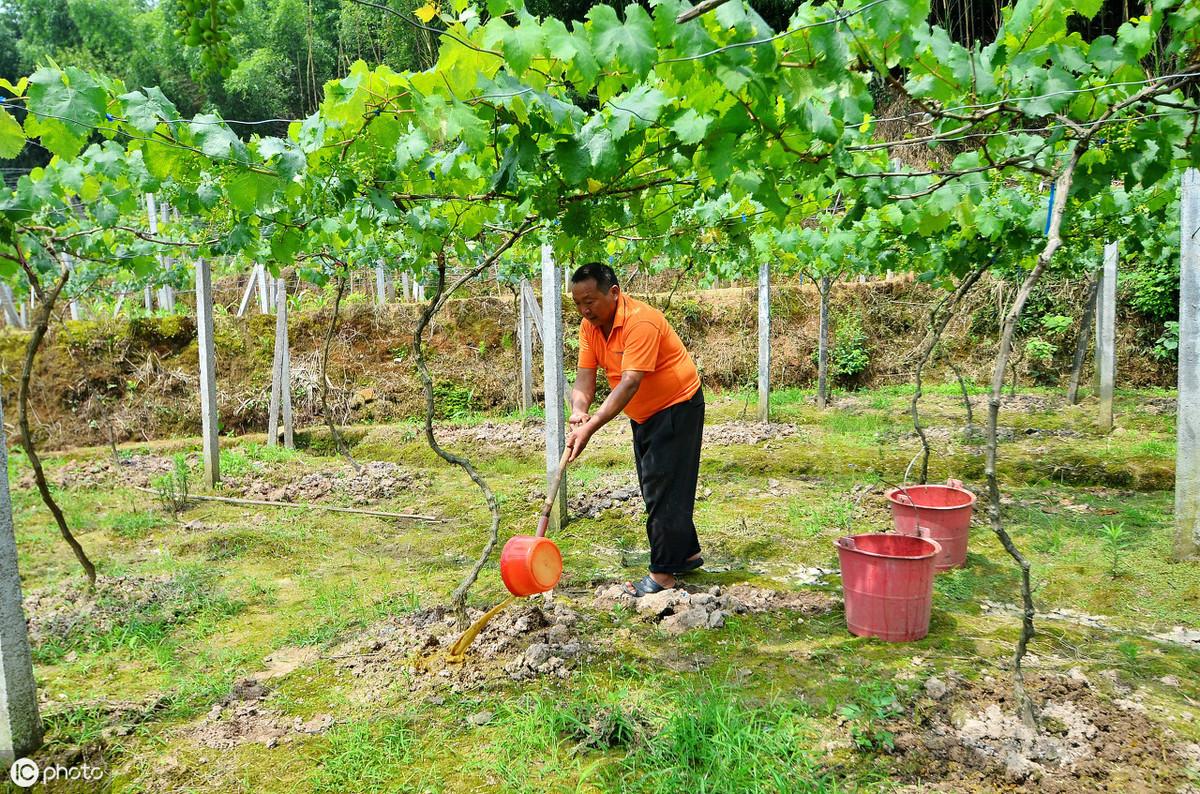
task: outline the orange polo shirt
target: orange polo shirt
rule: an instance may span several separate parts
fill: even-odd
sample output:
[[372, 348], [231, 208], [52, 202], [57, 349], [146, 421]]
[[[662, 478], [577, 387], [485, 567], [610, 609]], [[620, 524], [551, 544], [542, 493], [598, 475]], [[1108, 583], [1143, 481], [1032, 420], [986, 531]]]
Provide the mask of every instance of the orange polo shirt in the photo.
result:
[[624, 371], [640, 371], [646, 373], [637, 391], [624, 409], [624, 413], [640, 425], [663, 409], [690, 399], [700, 387], [700, 379], [693, 360], [680, 339], [661, 312], [648, 304], [620, 293], [611, 333], [606, 340], [603, 330], [585, 319], [581, 321], [578, 367], [589, 369], [604, 368], [610, 386], [616, 388]]

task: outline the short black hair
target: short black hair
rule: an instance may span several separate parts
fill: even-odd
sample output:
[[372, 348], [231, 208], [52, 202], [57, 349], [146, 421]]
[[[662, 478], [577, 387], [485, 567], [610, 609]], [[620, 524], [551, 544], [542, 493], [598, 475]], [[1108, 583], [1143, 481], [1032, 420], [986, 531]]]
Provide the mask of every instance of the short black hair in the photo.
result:
[[571, 284], [578, 284], [587, 280], [595, 280], [599, 292], [607, 292], [614, 286], [620, 286], [615, 272], [611, 266], [598, 262], [588, 262], [576, 269], [571, 277]]

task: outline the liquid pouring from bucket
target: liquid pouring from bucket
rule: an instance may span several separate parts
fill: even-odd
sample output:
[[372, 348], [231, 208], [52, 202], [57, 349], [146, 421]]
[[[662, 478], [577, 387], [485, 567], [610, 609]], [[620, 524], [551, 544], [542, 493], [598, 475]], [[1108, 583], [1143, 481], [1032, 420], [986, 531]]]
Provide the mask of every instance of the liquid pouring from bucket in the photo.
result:
[[551, 590], [559, 581], [563, 568], [561, 552], [554, 542], [545, 537], [556, 496], [561, 484], [572, 451], [569, 446], [564, 451], [550, 485], [534, 535], [515, 535], [506, 542], [501, 554], [500, 564], [502, 580], [512, 596], [487, 612], [465, 631], [451, 647], [449, 654], [450, 662], [461, 662], [465, 652], [485, 625], [508, 606], [520, 598]]

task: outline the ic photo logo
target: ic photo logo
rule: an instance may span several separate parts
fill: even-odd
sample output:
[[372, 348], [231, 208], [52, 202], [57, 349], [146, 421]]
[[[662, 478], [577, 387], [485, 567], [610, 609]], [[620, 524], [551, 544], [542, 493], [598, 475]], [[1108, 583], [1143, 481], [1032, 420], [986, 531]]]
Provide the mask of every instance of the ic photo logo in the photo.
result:
[[9, 771], [9, 775], [12, 782], [21, 787], [26, 788], [30, 787], [36, 784], [40, 777], [40, 770], [38, 764], [33, 760], [26, 758], [20, 758], [14, 762]]
[[9, 771], [10, 780], [19, 787], [29, 788], [40, 782], [44, 784], [55, 781], [100, 781], [104, 776], [103, 769], [85, 763], [81, 765], [68, 767], [60, 765], [47, 766], [41, 769], [33, 759], [21, 758], [14, 762]]

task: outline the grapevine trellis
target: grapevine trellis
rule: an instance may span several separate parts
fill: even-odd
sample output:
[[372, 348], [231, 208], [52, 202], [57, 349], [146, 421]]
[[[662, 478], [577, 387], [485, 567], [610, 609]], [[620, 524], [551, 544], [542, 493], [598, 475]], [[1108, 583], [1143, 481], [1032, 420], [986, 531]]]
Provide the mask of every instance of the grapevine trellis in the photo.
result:
[[[440, 43], [436, 65], [415, 74], [356, 63], [345, 78], [328, 83], [319, 110], [291, 124], [286, 137], [241, 136], [213, 113], [185, 119], [158, 88], [135, 88], [74, 68], [45, 67], [13, 85], [1, 80], [0, 158], [37, 145], [54, 156], [0, 198], [0, 299], [9, 322], [30, 324], [17, 421], [43, 497], [90, 578], [95, 571], [53, 500], [37, 458], [28, 416], [29, 378], [59, 298], [74, 302], [99, 283], [159, 292], [156, 304], [172, 311], [177, 290], [194, 283], [200, 325], [211, 329], [210, 263], [226, 257], [254, 264], [261, 311], [284, 311], [283, 268], [309, 283], [343, 285], [353, 270], [369, 274], [382, 298], [399, 273], [404, 296], [423, 301], [432, 286], [413, 344], [429, 398], [425, 434], [439, 454], [468, 471], [494, 514], [484, 552], [453, 596], [458, 609], [497, 541], [498, 508], [481, 472], [436, 445], [430, 376], [421, 353], [424, 332], [455, 289], [506, 260], [519, 278], [541, 278], [549, 466], [562, 444], [561, 272], [556, 262], [611, 259], [647, 272], [676, 263], [698, 263], [702, 278], [759, 278], [761, 363], [769, 357], [769, 280], [806, 275], [821, 289], [824, 316], [834, 277], [912, 266], [930, 281], [961, 288], [984, 260], [1021, 283], [1003, 318], [988, 405], [986, 467], [990, 524], [1022, 576], [1023, 626], [1013, 663], [1022, 717], [1036, 719], [1022, 686], [1021, 661], [1034, 629], [1029, 565], [1005, 530], [996, 467], [998, 418], [1017, 323], [1030, 292], [1047, 272], [1071, 272], [1061, 249], [1090, 252], [1098, 229], [1142, 206], [1150, 223], [1177, 211], [1178, 174], [1200, 162], [1196, 93], [1200, 78], [1200, 6], [1183, 0], [1161, 0], [1111, 34], [1085, 41], [1069, 23], [1097, 15], [1100, 1], [1021, 0], [1004, 11], [993, 41], [972, 48], [955, 43], [920, 0], [799, 4], [786, 30], [774, 32], [752, 9], [734, 0], [694, 15], [681, 0], [618, 9], [599, 4], [573, 25], [532, 16], [518, 0], [489, 3], [486, 17], [465, 0], [423, 8]], [[220, 27], [214, 19], [183, 31], [204, 43], [212, 66], [224, 69]], [[204, 383], [206, 460], [217, 453], [210, 359]], [[1112, 270], [1106, 265], [1101, 294], [1103, 339], [1111, 340]], [[875, 115], [882, 91], [902, 99], [911, 110], [892, 116]], [[1181, 554], [1194, 555], [1200, 527], [1180, 524]], [[1196, 252], [1184, 228], [1185, 278], [1194, 278]], [[768, 418], [769, 381], [759, 374], [759, 418]], [[286, 332], [275, 364], [287, 392]], [[880, 132], [900, 122], [909, 132], [891, 141]], [[1181, 388], [1180, 405], [1196, 410], [1194, 391]], [[1196, 351], [1181, 344], [1181, 373]], [[928, 165], [897, 155], [930, 152]], [[1180, 322], [1194, 337], [1194, 311]], [[452, 265], [465, 275], [447, 283]]]

